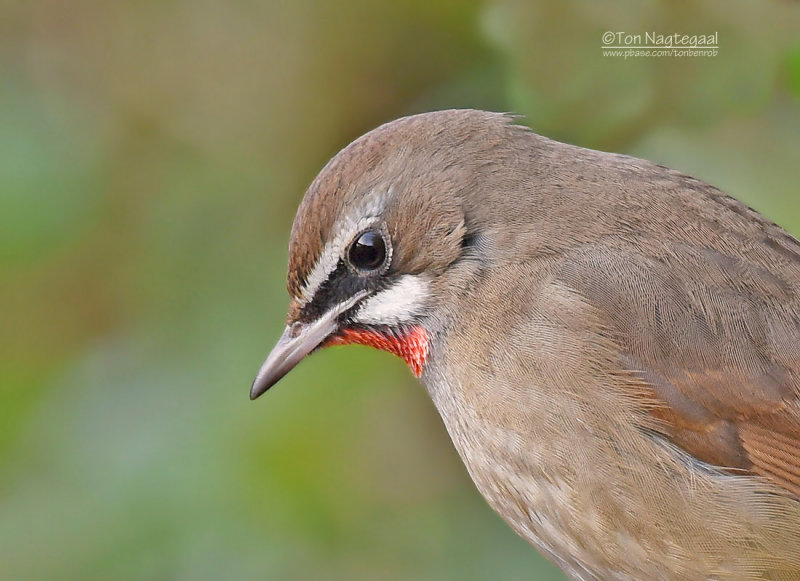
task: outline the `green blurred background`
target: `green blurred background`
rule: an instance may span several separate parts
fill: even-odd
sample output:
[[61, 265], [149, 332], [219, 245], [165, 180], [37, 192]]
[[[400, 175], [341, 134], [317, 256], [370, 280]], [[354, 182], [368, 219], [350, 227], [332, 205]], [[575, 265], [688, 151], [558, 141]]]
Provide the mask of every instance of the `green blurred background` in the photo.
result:
[[[714, 1], [404, 2], [208, 0], [159, 2], [11, 0], [0, 5], [0, 379], [0, 578], [9, 579], [558, 579], [562, 576], [494, 515], [475, 492], [427, 396], [398, 359], [363, 347], [335, 348], [316, 354], [255, 404], [246, 397], [253, 375], [282, 329], [287, 299], [284, 289], [288, 231], [303, 191], [327, 158], [359, 134], [397, 116], [437, 108], [474, 107], [520, 112], [537, 132], [585, 146], [641, 155], [708, 180], [800, 234], [797, 179], [800, 162], [800, 5], [796, 2]], [[636, 59], [602, 57], [600, 36], [606, 31], [720, 34], [717, 57]]]

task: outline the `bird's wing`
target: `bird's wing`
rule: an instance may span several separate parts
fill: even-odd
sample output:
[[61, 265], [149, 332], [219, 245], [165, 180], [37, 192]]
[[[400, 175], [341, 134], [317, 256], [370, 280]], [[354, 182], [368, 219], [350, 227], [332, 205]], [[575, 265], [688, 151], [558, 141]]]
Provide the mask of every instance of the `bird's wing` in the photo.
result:
[[623, 353], [620, 366], [639, 375], [655, 403], [647, 408], [659, 421], [664, 436], [698, 459], [727, 469], [764, 476], [794, 496], [800, 497], [800, 297], [800, 283], [793, 265], [777, 264], [771, 270], [745, 257], [703, 247], [671, 247], [669, 254], [595, 245], [582, 248], [564, 260], [558, 277], [598, 308]]

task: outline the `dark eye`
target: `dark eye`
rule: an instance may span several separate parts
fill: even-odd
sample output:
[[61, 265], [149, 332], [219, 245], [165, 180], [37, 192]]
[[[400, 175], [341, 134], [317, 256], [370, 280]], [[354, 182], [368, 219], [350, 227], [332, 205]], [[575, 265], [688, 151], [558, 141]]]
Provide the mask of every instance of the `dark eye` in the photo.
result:
[[386, 257], [386, 244], [383, 237], [380, 233], [373, 231], [366, 231], [359, 236], [351, 245], [348, 253], [349, 262], [355, 267], [363, 270], [373, 270], [378, 268], [383, 265]]

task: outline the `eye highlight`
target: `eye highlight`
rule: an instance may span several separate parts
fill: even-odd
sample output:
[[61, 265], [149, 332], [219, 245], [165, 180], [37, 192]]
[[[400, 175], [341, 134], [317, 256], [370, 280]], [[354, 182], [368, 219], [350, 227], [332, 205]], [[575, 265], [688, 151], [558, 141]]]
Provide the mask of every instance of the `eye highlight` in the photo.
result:
[[379, 268], [384, 264], [387, 254], [387, 246], [382, 233], [372, 230], [367, 230], [358, 236], [351, 245], [348, 251], [348, 259], [352, 266], [360, 270], [374, 270]]

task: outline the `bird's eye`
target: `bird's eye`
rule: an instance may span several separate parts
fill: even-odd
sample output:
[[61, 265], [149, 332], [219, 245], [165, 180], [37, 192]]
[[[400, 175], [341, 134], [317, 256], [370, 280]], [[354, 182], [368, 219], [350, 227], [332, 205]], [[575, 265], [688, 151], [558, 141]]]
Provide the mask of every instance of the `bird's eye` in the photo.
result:
[[386, 243], [382, 235], [378, 232], [370, 230], [362, 233], [351, 245], [348, 254], [348, 258], [351, 264], [355, 267], [362, 270], [374, 270], [382, 266], [386, 258]]

